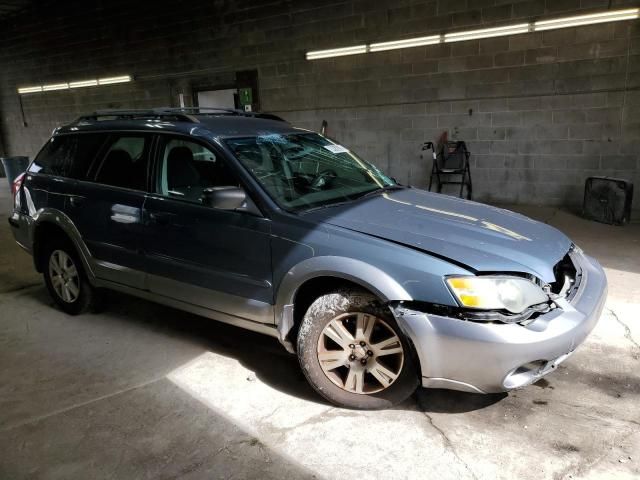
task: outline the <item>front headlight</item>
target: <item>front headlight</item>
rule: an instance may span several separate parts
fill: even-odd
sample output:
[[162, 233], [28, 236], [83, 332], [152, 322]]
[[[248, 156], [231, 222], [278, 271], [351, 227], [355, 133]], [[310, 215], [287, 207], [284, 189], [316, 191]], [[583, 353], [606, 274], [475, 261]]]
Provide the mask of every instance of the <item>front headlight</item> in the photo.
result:
[[529, 280], [520, 277], [498, 276], [467, 276], [463, 277], [447, 277], [446, 282], [461, 306], [474, 309], [493, 310], [506, 310], [517, 315], [531, 306], [546, 302], [550, 299], [539, 286]]

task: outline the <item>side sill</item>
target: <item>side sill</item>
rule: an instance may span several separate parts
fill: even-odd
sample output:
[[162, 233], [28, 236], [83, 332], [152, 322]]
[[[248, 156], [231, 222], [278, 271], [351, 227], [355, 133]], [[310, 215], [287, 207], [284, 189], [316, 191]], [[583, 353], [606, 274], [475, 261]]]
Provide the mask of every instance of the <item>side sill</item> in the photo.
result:
[[100, 279], [96, 279], [96, 286], [100, 288], [106, 288], [148, 300], [164, 305], [204, 317], [273, 337], [278, 339], [279, 335], [276, 326], [257, 322], [238, 317], [214, 310], [158, 295], [148, 291], [138, 289], [106, 280]]

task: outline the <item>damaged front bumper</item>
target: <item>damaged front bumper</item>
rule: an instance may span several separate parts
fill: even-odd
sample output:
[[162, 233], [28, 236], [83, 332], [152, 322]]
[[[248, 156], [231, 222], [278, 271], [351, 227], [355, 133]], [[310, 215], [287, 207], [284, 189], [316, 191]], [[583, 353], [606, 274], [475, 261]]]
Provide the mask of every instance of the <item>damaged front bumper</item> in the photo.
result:
[[583, 342], [599, 320], [606, 299], [607, 283], [605, 273], [596, 260], [577, 252], [574, 259], [582, 274], [578, 288], [571, 298], [561, 298], [554, 300], [558, 307], [526, 324], [487, 323], [462, 320], [409, 309], [400, 304], [391, 309], [399, 325], [412, 340], [420, 361], [423, 387], [442, 388], [480, 393], [491, 393], [507, 391], [533, 383], [552, 371], [563, 361]]

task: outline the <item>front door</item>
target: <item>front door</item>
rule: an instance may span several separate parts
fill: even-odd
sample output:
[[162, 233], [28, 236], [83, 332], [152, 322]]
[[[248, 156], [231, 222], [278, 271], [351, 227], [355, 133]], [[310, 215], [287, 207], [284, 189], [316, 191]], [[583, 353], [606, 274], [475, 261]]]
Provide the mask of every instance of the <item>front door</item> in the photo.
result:
[[142, 209], [148, 188], [148, 172], [152, 135], [137, 133], [111, 134], [101, 156], [95, 163], [86, 180], [79, 180], [76, 184], [73, 195], [68, 201], [67, 212], [79, 231], [95, 262], [95, 273], [98, 278], [141, 289], [145, 287], [145, 275], [141, 250], [144, 231], [142, 221]]
[[269, 220], [246, 212], [221, 210], [207, 206], [203, 201], [205, 188], [225, 186], [239, 186], [239, 182], [226, 165], [226, 160], [221, 153], [188, 137], [160, 135], [153, 190], [145, 202], [144, 213], [147, 234], [144, 247], [148, 276], [148, 287], [152, 292], [192, 304], [257, 322], [272, 323], [272, 283]]

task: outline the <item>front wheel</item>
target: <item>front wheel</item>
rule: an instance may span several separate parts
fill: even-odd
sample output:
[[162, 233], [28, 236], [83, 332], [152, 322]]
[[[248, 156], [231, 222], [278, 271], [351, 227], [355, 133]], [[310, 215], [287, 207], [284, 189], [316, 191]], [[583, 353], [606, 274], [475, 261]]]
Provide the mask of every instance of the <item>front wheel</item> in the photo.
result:
[[314, 389], [329, 401], [339, 406], [360, 409], [379, 409], [388, 408], [404, 400], [415, 391], [418, 384], [417, 370], [413, 361], [411, 348], [388, 309], [383, 308], [375, 297], [368, 293], [350, 289], [320, 296], [309, 308], [304, 317], [299, 331], [297, 345], [298, 355], [303, 372]]

